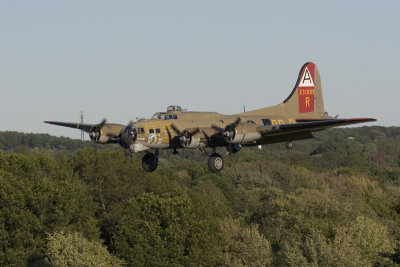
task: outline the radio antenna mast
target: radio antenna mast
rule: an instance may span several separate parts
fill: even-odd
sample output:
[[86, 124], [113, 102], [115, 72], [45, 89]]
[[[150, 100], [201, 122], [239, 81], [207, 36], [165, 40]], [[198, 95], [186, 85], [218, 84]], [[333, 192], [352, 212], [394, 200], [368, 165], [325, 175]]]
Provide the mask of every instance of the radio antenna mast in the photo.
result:
[[[85, 123], [84, 122], [83, 120], [84, 116], [84, 111], [80, 111], [80, 114], [81, 124]], [[84, 132], [85, 131], [81, 130], [81, 140], [83, 143], [84, 139]]]

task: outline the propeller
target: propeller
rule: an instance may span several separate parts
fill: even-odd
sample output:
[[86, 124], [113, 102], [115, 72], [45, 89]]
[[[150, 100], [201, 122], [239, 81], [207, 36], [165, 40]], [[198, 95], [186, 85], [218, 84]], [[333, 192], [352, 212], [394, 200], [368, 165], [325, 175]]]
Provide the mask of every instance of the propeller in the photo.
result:
[[129, 147], [134, 144], [135, 141], [137, 137], [137, 131], [133, 121], [131, 120], [126, 127], [124, 127], [121, 131], [121, 133], [122, 141]]
[[94, 125], [90, 128], [89, 135], [92, 140], [97, 141], [99, 140], [100, 136], [101, 129], [105, 124], [107, 120], [105, 118], [98, 124]]
[[199, 132], [200, 132], [200, 128], [197, 127], [197, 128], [192, 129], [192, 131], [186, 130], [181, 131], [180, 129], [173, 124], [171, 124], [171, 127], [179, 137], [180, 143], [185, 147], [190, 145], [192, 141], [192, 137]]
[[239, 116], [235, 121], [229, 124], [224, 128], [222, 128], [213, 124], [211, 127], [215, 130], [221, 133], [224, 138], [229, 142], [232, 141], [235, 135], [235, 130], [241, 121], [241, 119]]

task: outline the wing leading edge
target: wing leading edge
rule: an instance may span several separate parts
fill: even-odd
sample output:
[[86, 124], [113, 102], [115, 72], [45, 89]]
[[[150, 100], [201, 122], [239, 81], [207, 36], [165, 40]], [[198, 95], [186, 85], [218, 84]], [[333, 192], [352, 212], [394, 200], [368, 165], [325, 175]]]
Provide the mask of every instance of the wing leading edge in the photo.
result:
[[93, 124], [88, 124], [70, 123], [66, 122], [50, 121], [44, 121], [45, 123], [50, 124], [67, 127], [78, 129], [82, 130], [89, 133], [92, 128], [95, 125]]

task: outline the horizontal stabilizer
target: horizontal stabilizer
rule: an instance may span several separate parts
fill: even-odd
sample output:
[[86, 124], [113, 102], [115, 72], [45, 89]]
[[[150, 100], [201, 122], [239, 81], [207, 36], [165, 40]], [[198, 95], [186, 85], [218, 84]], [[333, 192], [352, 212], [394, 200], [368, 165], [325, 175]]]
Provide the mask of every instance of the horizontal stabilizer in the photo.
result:
[[292, 124], [268, 125], [257, 127], [257, 131], [264, 136], [269, 136], [280, 135], [290, 133], [298, 133], [308, 131], [308, 132], [317, 131], [323, 130], [328, 128], [346, 125], [376, 121], [376, 119], [370, 118], [351, 118], [349, 119], [318, 119], [305, 121]]

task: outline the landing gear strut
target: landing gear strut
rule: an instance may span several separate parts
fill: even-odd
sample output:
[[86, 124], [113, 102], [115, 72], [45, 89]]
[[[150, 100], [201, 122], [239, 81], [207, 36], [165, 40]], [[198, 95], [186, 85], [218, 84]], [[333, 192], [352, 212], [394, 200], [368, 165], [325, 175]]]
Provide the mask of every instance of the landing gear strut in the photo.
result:
[[224, 165], [223, 157], [219, 154], [214, 152], [209, 158], [208, 161], [208, 166], [211, 172], [216, 173], [220, 172], [222, 169]]
[[156, 170], [158, 165], [158, 151], [157, 149], [155, 154], [151, 153], [148, 153], [143, 156], [142, 161], [142, 165], [143, 169], [147, 172], [152, 172]]

